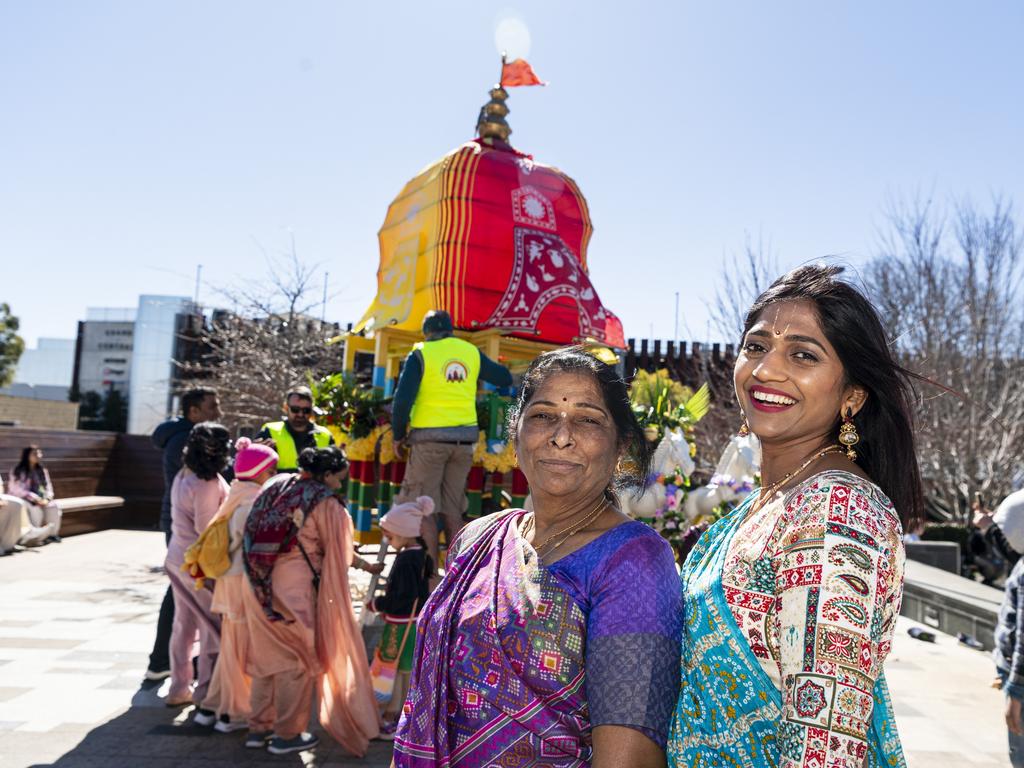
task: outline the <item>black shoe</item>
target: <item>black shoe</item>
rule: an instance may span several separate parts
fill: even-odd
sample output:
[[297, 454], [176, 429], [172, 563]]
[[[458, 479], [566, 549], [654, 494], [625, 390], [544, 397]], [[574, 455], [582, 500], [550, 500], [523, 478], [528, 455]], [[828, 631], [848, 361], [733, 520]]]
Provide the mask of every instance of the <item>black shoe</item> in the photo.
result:
[[261, 749], [266, 747], [273, 737], [272, 731], [261, 731], [259, 732], [250, 732], [247, 737], [245, 743], [245, 748], [252, 748]]
[[317, 746], [319, 739], [315, 736], [309, 733], [301, 733], [295, 737], [290, 739], [285, 739], [275, 736], [271, 739], [267, 749], [272, 754], [278, 755], [307, 750]]
[[49, 537], [45, 541], [48, 543], [60, 543], [63, 541], [59, 535], [54, 535]]

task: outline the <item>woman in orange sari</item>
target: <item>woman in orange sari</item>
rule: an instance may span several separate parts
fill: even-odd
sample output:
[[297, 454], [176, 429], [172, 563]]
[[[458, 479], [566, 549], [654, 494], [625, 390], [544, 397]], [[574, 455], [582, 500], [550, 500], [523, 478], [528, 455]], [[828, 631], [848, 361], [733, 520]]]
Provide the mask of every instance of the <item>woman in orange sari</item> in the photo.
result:
[[252, 589], [245, 591], [245, 614], [250, 637], [246, 668], [252, 679], [251, 715], [246, 746], [283, 754], [310, 749], [318, 743], [317, 737], [305, 731], [309, 721], [314, 685], [319, 689], [321, 725], [348, 751], [361, 757], [379, 731], [380, 723], [372, 690], [365, 647], [352, 608], [347, 572], [350, 565], [371, 571], [377, 569], [354, 555], [352, 519], [335, 495], [347, 474], [348, 462], [338, 448], [306, 448], [299, 457], [300, 474], [279, 476], [270, 482], [256, 499], [246, 525], [244, 548], [246, 569]]

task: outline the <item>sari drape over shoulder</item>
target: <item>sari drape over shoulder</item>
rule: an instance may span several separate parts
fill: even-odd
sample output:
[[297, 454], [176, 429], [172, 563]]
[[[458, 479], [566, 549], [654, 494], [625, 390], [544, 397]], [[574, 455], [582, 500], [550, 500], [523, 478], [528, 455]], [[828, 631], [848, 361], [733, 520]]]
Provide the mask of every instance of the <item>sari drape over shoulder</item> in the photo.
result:
[[370, 681], [368, 661], [362, 637], [353, 612], [348, 574], [353, 551], [352, 519], [339, 501], [331, 497], [319, 502], [308, 514], [296, 537], [321, 575], [319, 593], [313, 591], [311, 570], [297, 547], [278, 556], [273, 566], [273, 610], [285, 619], [271, 622], [252, 589], [245, 591], [245, 615], [250, 635], [250, 651], [247, 657], [247, 668], [252, 677], [269, 677], [301, 666], [320, 680], [320, 725], [349, 752], [362, 757], [379, 730], [379, 719]]
[[886, 497], [872, 484], [850, 473], [829, 471], [816, 476], [748, 518], [756, 493], [706, 531], [683, 566], [682, 581], [685, 612], [681, 659], [682, 685], [667, 749], [670, 767], [707, 768], [726, 765], [748, 768], [860, 768], [906, 768], [882, 666], [889, 649], [902, 591], [902, 550], [899, 521]]
[[395, 740], [395, 766], [402, 767], [500, 765], [507, 768], [541, 765], [562, 768], [591, 765], [593, 727], [603, 724], [635, 728], [663, 747], [678, 686], [678, 644], [682, 613], [673, 556], [669, 545], [648, 527], [634, 521], [620, 525], [550, 566], [543, 566], [517, 529], [526, 512], [515, 510], [476, 521], [464, 529], [450, 551], [446, 576], [425, 605], [418, 627], [412, 683]]

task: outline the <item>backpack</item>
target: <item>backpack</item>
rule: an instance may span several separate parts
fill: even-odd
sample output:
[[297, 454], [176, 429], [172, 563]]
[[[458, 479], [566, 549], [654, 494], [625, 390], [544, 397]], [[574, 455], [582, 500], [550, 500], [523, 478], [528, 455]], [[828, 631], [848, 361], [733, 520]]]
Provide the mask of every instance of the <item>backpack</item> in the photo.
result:
[[216, 517], [203, 531], [195, 542], [186, 550], [181, 568], [189, 573], [196, 580], [195, 589], [201, 589], [205, 578], [218, 578], [228, 571], [232, 563], [229, 549], [230, 543], [230, 535], [229, 528], [230, 516]]

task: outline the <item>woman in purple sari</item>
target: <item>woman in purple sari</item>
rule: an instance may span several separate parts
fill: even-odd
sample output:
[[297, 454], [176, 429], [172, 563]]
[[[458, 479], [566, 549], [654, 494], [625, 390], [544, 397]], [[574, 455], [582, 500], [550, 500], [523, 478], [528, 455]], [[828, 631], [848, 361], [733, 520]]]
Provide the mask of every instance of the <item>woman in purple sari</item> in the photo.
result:
[[396, 735], [394, 763], [399, 768], [499, 765], [506, 768], [533, 766], [615, 768], [651, 768], [664, 765], [667, 732], [679, 685], [678, 645], [683, 617], [672, 548], [647, 526], [629, 519], [616, 508], [612, 487], [645, 476], [649, 461], [644, 437], [631, 409], [625, 384], [613, 369], [576, 346], [538, 356], [525, 375], [518, 402], [509, 419], [520, 466], [530, 482], [534, 511], [510, 510], [474, 521], [461, 531], [449, 551], [445, 577], [423, 609], [418, 630], [411, 688]]

